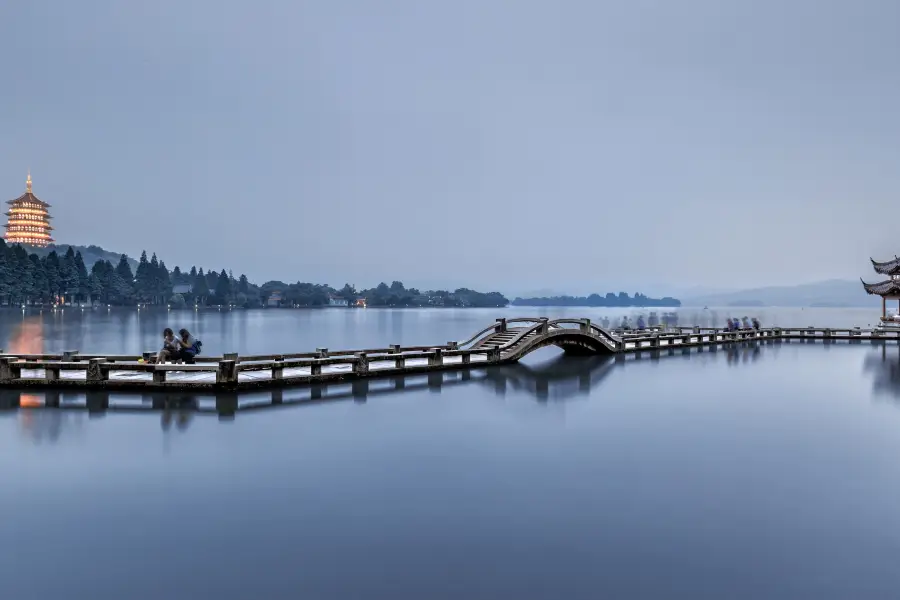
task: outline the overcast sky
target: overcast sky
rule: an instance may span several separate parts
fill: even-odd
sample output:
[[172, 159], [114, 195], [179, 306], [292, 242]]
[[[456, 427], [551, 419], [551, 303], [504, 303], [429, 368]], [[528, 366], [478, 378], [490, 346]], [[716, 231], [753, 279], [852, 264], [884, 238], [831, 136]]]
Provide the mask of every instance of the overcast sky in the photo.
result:
[[6, 0], [0, 4], [0, 187], [6, 199], [22, 194], [27, 167], [32, 171], [35, 194], [52, 204], [58, 241], [96, 245], [131, 254], [153, 249], [170, 265], [230, 268], [260, 282], [272, 278], [365, 286], [393, 278], [417, 285], [467, 286], [513, 292], [546, 288], [571, 292], [753, 286], [872, 275], [868, 255], [886, 259], [900, 252], [900, 3], [895, 0], [657, 0], [587, 1], [413, 0], [155, 0], [149, 3], [114, 0]]

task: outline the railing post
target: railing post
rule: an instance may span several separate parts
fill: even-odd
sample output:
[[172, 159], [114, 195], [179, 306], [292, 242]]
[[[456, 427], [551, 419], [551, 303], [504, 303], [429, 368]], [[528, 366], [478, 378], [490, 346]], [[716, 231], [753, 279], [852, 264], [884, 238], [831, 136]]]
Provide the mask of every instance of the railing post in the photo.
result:
[[352, 369], [355, 374], [360, 375], [364, 375], [368, 374], [369, 368], [368, 360], [367, 356], [365, 352], [360, 352], [355, 354], [355, 358]]
[[549, 331], [549, 324], [548, 326], [549, 319], [545, 317], [540, 319], [540, 326], [537, 332], [540, 335], [547, 334]]
[[650, 347], [653, 348], [659, 348], [660, 346], [660, 340], [659, 335], [660, 334], [656, 333], [651, 336], [650, 343]]
[[467, 353], [461, 355], [461, 360], [462, 364], [470, 364], [471, 362], [471, 354]]
[[500, 358], [500, 351], [499, 347], [490, 347], [487, 352], [487, 362], [492, 363], [499, 362]]
[[507, 318], [496, 318], [497, 323], [495, 327], [495, 333], [501, 333], [507, 331]]
[[157, 366], [152, 373], [152, 379], [153, 383], [159, 383], [157, 384], [165, 383], [166, 379], [166, 371], [162, 369]]
[[77, 360], [76, 355], [78, 354], [78, 350], [72, 350], [68, 351], [63, 351], [61, 358], [61, 362], [72, 362], [73, 360]]
[[457, 350], [458, 348], [458, 342], [456, 341], [449, 341], [448, 340], [447, 345], [448, 350]]
[[279, 380], [283, 378], [284, 365], [283, 362], [283, 357], [278, 357], [280, 358], [276, 358], [272, 368], [272, 374], [271, 376], [273, 380]]
[[582, 321], [580, 327], [582, 333], [590, 334], [591, 328], [591, 320], [587, 318], [586, 319], [582, 319]]
[[45, 379], [48, 381], [58, 381], [60, 376], [60, 369], [57, 362], [57, 364], [52, 364], [44, 368], [45, 374]]
[[431, 367], [441, 366], [443, 363], [442, 350], [439, 348], [435, 348], [428, 357], [428, 366]]
[[232, 386], [237, 384], [238, 379], [237, 362], [234, 360], [223, 360], [219, 361], [216, 373], [216, 385]]
[[405, 356], [401, 354], [398, 354], [394, 360], [395, 364], [395, 368], [404, 368], [405, 366]]
[[223, 359], [226, 360], [232, 360], [236, 362], [236, 363], [239, 362], [239, 357], [238, 353], [234, 352], [236, 353], [227, 353], [223, 354]]
[[11, 368], [11, 364], [17, 360], [17, 357], [2, 357], [0, 360], [0, 382], [7, 382], [16, 378], [13, 376], [13, 372]]
[[328, 356], [328, 349], [326, 348], [316, 348], [316, 353], [319, 359], [320, 358], [327, 358]]
[[96, 383], [104, 381], [108, 379], [108, 371], [101, 368], [101, 365], [106, 362], [106, 358], [99, 357], [97, 358], [91, 358], [88, 364], [86, 376], [88, 382], [92, 383]]
[[390, 348], [389, 353], [393, 353], [395, 354], [400, 352], [400, 344], [392, 344], [388, 347]]
[[832, 336], [832, 330], [829, 328], [827, 328], [823, 330], [823, 337], [827, 338], [831, 338]]
[[694, 326], [692, 329], [692, 333], [699, 336], [700, 332], [700, 327], [698, 326]]
[[317, 362], [315, 362], [310, 365], [310, 374], [313, 376], [320, 376], [322, 367], [321, 363]]

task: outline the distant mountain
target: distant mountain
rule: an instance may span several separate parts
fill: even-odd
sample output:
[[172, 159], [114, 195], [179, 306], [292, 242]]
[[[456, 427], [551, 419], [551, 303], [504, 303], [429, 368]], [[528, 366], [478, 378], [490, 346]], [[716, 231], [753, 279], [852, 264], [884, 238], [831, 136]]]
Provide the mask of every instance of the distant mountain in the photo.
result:
[[[54, 250], [61, 256], [65, 254], [70, 246], [76, 252], [81, 252], [86, 267], [89, 272], [94, 263], [101, 260], [107, 260], [115, 266], [119, 262], [121, 254], [108, 251], [94, 245], [84, 246], [65, 244], [52, 244], [44, 248], [25, 246], [29, 254], [34, 253], [41, 257], [45, 256]], [[133, 272], [136, 270], [138, 263], [135, 259], [128, 257]]]
[[795, 307], [854, 307], [871, 306], [876, 303], [877, 298], [867, 295], [858, 280], [828, 280], [819, 282], [791, 286], [776, 286], [756, 288], [724, 293], [700, 295], [684, 298], [683, 306], [772, 306]]

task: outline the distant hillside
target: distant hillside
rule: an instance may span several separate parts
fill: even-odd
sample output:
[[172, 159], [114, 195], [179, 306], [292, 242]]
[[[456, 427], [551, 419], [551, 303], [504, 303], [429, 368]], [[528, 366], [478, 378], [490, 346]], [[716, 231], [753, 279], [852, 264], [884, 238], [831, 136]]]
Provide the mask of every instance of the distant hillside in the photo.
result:
[[871, 306], [877, 303], [877, 299], [866, 294], [858, 280], [829, 280], [820, 282], [792, 286], [777, 286], [756, 288], [725, 293], [700, 295], [683, 299], [683, 306], [772, 306], [795, 307], [846, 307]]
[[[34, 253], [41, 257], [45, 256], [54, 250], [60, 255], [65, 254], [70, 246], [76, 252], [81, 252], [86, 267], [89, 271], [95, 262], [102, 260], [108, 260], [114, 265], [118, 264], [121, 254], [108, 251], [94, 245], [84, 246], [65, 244], [53, 244], [45, 248], [32, 247], [28, 246], [26, 248], [29, 254]], [[128, 257], [129, 262], [133, 271], [136, 270], [138, 263], [135, 259]]]

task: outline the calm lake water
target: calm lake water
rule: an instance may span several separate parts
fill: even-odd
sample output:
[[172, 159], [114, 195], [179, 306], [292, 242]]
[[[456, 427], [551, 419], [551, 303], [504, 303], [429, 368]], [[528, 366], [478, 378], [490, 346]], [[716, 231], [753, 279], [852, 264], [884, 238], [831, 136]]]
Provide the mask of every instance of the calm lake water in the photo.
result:
[[[0, 597], [18, 600], [73, 598], [273, 598], [335, 599], [348, 598], [895, 598], [900, 587], [900, 462], [900, 350], [897, 345], [775, 343], [617, 361], [602, 357], [569, 359], [548, 348], [510, 367], [376, 381], [362, 394], [349, 385], [328, 387], [323, 402], [290, 404], [311, 394], [308, 389], [283, 390], [283, 406], [244, 411], [227, 420], [201, 411], [0, 410]], [[462, 340], [500, 316], [529, 315], [602, 317], [637, 313], [594, 310], [371, 310], [164, 312], [117, 310], [34, 314], [0, 313], [0, 343], [12, 352], [90, 351], [131, 352], [157, 348], [161, 328], [186, 326], [203, 339], [207, 354], [304, 351], [322, 345], [333, 349]], [[765, 325], [866, 326], [879, 310], [726, 310], [718, 316], [760, 315]], [[248, 403], [268, 404], [272, 393], [251, 395]], [[685, 311], [682, 321], [701, 320], [707, 311]]]

